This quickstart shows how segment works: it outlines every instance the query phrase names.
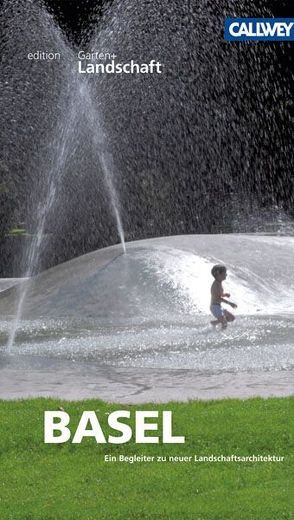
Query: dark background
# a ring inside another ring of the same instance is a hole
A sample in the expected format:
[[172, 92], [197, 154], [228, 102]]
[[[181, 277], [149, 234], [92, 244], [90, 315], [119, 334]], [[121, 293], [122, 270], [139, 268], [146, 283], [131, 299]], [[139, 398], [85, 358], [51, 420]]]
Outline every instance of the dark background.
[[[215, 203], [214, 208], [208, 207], [198, 197], [202, 192], [189, 175], [188, 171], [193, 171], [194, 163], [188, 164], [190, 151], [187, 151], [187, 175], [183, 174], [180, 179], [170, 178], [170, 191], [167, 176], [162, 185], [158, 182], [157, 171], [152, 169], [152, 160], [148, 166], [148, 158], [142, 156], [146, 163], [146, 175], [129, 181], [127, 177], [120, 189], [124, 201], [129, 200], [130, 206], [123, 216], [126, 227], [126, 239], [131, 240], [162, 235], [189, 233], [216, 233], [236, 231], [226, 219], [226, 208], [227, 200], [232, 200], [234, 194], [229, 183], [207, 188]], [[71, 216], [60, 231], [53, 221], [48, 223], [48, 233], [53, 236], [52, 247], [48, 247], [40, 262], [39, 269], [43, 269], [79, 255], [117, 242], [117, 233], [112, 221], [106, 211], [106, 205], [100, 200], [100, 215], [85, 212], [83, 224], [75, 209], [79, 203], [79, 198], [67, 187], [64, 196], [69, 198], [68, 207], [72, 201], [73, 208]], [[293, 117], [293, 102], [288, 101], [286, 114], [276, 114], [276, 124], [287, 158], [280, 152], [276, 136], [260, 137], [260, 144], [265, 152], [275, 163], [274, 175], [271, 179], [271, 190], [268, 189], [266, 174], [260, 165], [260, 171], [246, 186], [247, 193], [254, 195], [259, 191], [260, 197], [260, 214], [272, 205], [278, 205], [290, 220], [294, 215], [293, 207], [294, 189], [293, 175], [287, 166], [293, 162], [293, 149], [290, 122]], [[19, 202], [28, 196], [22, 178], [22, 165], [11, 179], [11, 172], [4, 169], [0, 192], [0, 276], [18, 276], [23, 274], [22, 253], [27, 238], [16, 232], [11, 232], [12, 228], [28, 228], [28, 222], [24, 222], [24, 206]], [[97, 20], [112, 0], [101, 1], [93, 0], [76, 1], [72, 0], [46, 0], [45, 3], [72, 44], [78, 46], [83, 41], [89, 39]], [[270, 43], [277, 57], [279, 81], [283, 92], [293, 91], [291, 76], [293, 72], [293, 44]], [[266, 6], [276, 17], [289, 17], [291, 2], [287, 1], [254, 2], [254, 16]], [[252, 2], [244, 0], [239, 6], [237, 1], [234, 5], [235, 11], [232, 16], [247, 16], [251, 12]], [[243, 105], [258, 113], [258, 100], [253, 99], [249, 89], [247, 98], [243, 99]], [[202, 208], [203, 220], [198, 222], [191, 208], [197, 204]], [[211, 1], [210, 10], [219, 16], [218, 5]], [[249, 228], [247, 220], [242, 231], [254, 231], [256, 227]], [[224, 153], [230, 155], [229, 145], [224, 141]], [[193, 142], [193, 136], [185, 135], [187, 143]], [[129, 129], [129, 137], [136, 133], [136, 129]], [[86, 184], [79, 189], [87, 193]], [[159, 127], [156, 139], [161, 137]], [[263, 67], [268, 67], [268, 63], [265, 59]], [[196, 2], [185, 0], [193, 6]], [[89, 222], [89, 232], [85, 231]], [[118, 144], [117, 158], [120, 152]], [[231, 15], [225, 11], [224, 16]], [[120, 135], [116, 141], [120, 143]], [[137, 200], [137, 205], [131, 203]]]
[[[93, 21], [93, 14], [101, 12], [103, 8], [112, 2], [112, 0], [85, 0], [81, 1], [77, 0], [46, 0], [45, 3], [50, 8], [65, 31], [73, 40], [79, 42], [82, 30], [85, 25], [89, 27]], [[266, 6], [272, 11], [275, 17], [290, 17], [293, 10], [293, 2], [288, 0], [282, 0], [262, 1], [258, 0], [254, 2], [255, 8]], [[197, 3], [197, 0], [190, 0], [190, 4]], [[238, 8], [238, 1], [236, 1], [236, 8]], [[246, 3], [250, 5], [250, 1]], [[242, 16], [241, 11], [239, 16]]]

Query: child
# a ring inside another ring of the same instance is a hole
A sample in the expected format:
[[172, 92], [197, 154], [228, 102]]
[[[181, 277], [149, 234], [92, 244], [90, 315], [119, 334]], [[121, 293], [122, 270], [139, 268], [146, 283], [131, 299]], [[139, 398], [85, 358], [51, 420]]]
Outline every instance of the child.
[[229, 305], [233, 308], [237, 308], [237, 305], [225, 299], [224, 297], [230, 297], [230, 294], [224, 293], [222, 283], [227, 277], [227, 271], [225, 266], [221, 265], [214, 265], [211, 271], [212, 275], [215, 279], [211, 287], [211, 302], [210, 309], [214, 317], [218, 319], [211, 321], [211, 325], [215, 326], [220, 323], [223, 329], [227, 328], [227, 323], [235, 320], [235, 316], [226, 310], [222, 309], [221, 303], [225, 303]]

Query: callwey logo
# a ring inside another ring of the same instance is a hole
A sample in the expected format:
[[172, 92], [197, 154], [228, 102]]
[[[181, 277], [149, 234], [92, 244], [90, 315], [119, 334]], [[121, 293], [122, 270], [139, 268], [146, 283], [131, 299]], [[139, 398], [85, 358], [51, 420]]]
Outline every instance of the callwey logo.
[[252, 41], [294, 41], [294, 18], [228, 18], [225, 20], [224, 35], [225, 40], [230, 41]]

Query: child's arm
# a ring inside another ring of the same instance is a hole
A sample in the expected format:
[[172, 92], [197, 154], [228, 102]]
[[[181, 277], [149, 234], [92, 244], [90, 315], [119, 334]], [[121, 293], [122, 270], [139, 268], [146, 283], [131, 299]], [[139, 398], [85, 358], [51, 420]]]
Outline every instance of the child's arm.
[[235, 303], [231, 302], [230, 301], [225, 299], [222, 297], [221, 300], [222, 302], [227, 304], [231, 306], [233, 308], [237, 308], [237, 305]]

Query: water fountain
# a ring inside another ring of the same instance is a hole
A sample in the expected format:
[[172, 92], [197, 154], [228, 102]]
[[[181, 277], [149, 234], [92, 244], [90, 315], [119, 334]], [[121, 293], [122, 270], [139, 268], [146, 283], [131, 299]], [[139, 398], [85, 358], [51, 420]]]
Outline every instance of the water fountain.
[[80, 92], [81, 100], [86, 118], [89, 124], [89, 134], [93, 141], [93, 155], [96, 156], [103, 172], [103, 177], [109, 196], [110, 202], [115, 219], [119, 236], [122, 246], [123, 252], [126, 253], [126, 248], [125, 244], [124, 233], [121, 217], [120, 204], [118, 198], [117, 191], [114, 185], [113, 176], [114, 167], [111, 153], [107, 150], [105, 133], [103, 132], [101, 124], [101, 116], [94, 104], [91, 95], [90, 86], [86, 83], [82, 83], [80, 86]]
[[[6, 161], [10, 169], [24, 170], [33, 186], [28, 197], [29, 221], [34, 233], [26, 255], [24, 275], [31, 279], [0, 293], [2, 379], [5, 385], [20, 378], [26, 368], [30, 376], [30, 391], [42, 395], [66, 380], [65, 394], [71, 396], [85, 384], [90, 395], [89, 376], [117, 382], [118, 373], [125, 380], [116, 395], [112, 386], [105, 398], [126, 395], [134, 382], [134, 394], [150, 384], [150, 372], [170, 388], [172, 379], [179, 376], [179, 385], [183, 385], [183, 371], [193, 370], [198, 378], [197, 388], [204, 391], [215, 384], [216, 395], [229, 395], [239, 374], [238, 384], [244, 393], [256, 392], [262, 380], [264, 394], [289, 392], [289, 382], [293, 367], [291, 356], [293, 345], [293, 292], [291, 267], [294, 245], [292, 236], [250, 235], [251, 206], [263, 215], [284, 215], [274, 194], [277, 174], [275, 157], [264, 152], [273, 144], [284, 142], [278, 122], [282, 109], [280, 103], [270, 104], [268, 91], [278, 100], [286, 85], [273, 81], [273, 71], [278, 69], [275, 51], [251, 46], [246, 57], [234, 46], [219, 44], [224, 2], [191, 7], [190, 2], [139, 2], [114, 0], [91, 38], [87, 37], [80, 47], [114, 52], [121, 61], [147, 61], [155, 57], [164, 64], [165, 75], [80, 78], [77, 73], [76, 49], [68, 42], [42, 4], [20, 0], [10, 12], [11, 1], [4, 2], [6, 59], [13, 62], [16, 80], [27, 86], [19, 90], [7, 83], [5, 93], [15, 114], [12, 121], [6, 106], [3, 117], [7, 124]], [[208, 306], [211, 265], [224, 262], [229, 270], [228, 284], [239, 304], [239, 314], [235, 324], [222, 334], [210, 330]], [[19, 69], [13, 61], [21, 58], [21, 48], [12, 51], [11, 42], [18, 29], [19, 9], [21, 13], [23, 39], [31, 49], [62, 50], [64, 64], [32, 64], [36, 78], [27, 62]], [[82, 239], [88, 244], [71, 260], [39, 273], [41, 264], [53, 249], [61, 250]], [[109, 230], [114, 217], [121, 244], [116, 246]], [[90, 246], [101, 234], [108, 247], [95, 251]], [[201, 232], [226, 230], [227, 225], [232, 235], [194, 234]], [[70, 243], [62, 242], [67, 225], [71, 228]], [[122, 255], [126, 250], [122, 221], [126, 222], [128, 254]], [[285, 151], [283, 169], [288, 167], [289, 156]], [[249, 101], [248, 84], [256, 96]], [[278, 228], [282, 235], [284, 222], [282, 217]], [[255, 195], [249, 206], [248, 197], [253, 190]], [[288, 217], [287, 234], [293, 224]], [[257, 231], [265, 231], [259, 221]], [[19, 153], [12, 154], [15, 144]]]
[[[61, 107], [56, 121], [53, 120], [53, 128], [47, 139], [47, 143], [43, 150], [46, 159], [42, 158], [34, 168], [42, 169], [42, 178], [37, 190], [37, 199], [32, 201], [32, 206], [31, 210], [34, 215], [36, 230], [29, 247], [24, 252], [25, 278], [31, 278], [38, 270], [38, 265], [45, 228], [50, 212], [54, 211], [59, 196], [59, 187], [66, 172], [67, 161], [70, 155], [75, 155], [80, 132], [79, 123], [84, 114], [89, 124], [88, 133], [92, 137], [96, 156], [106, 186], [116, 222], [124, 254], [126, 252], [123, 229], [120, 215], [118, 198], [112, 177], [112, 170], [110, 165], [111, 155], [106, 149], [106, 141], [101, 124], [101, 116], [91, 100], [90, 86], [74, 72], [74, 56], [73, 51], [65, 41], [60, 31], [44, 8], [35, 5], [32, 13], [28, 14], [28, 9], [33, 8], [21, 1], [18, 6], [29, 19], [36, 17], [38, 22], [45, 31], [44, 40], [47, 45], [49, 37], [57, 48], [64, 53], [66, 61], [65, 66], [65, 81], [62, 87], [57, 106]], [[19, 284], [15, 315], [8, 342], [8, 347], [10, 350], [14, 342], [26, 297], [28, 284]], [[19, 13], [17, 9], [16, 13], [10, 13], [11, 24], [14, 25], [16, 15], [19, 19]], [[5, 15], [10, 2], [5, 2], [3, 10]], [[45, 22], [40, 23], [44, 15]]]

